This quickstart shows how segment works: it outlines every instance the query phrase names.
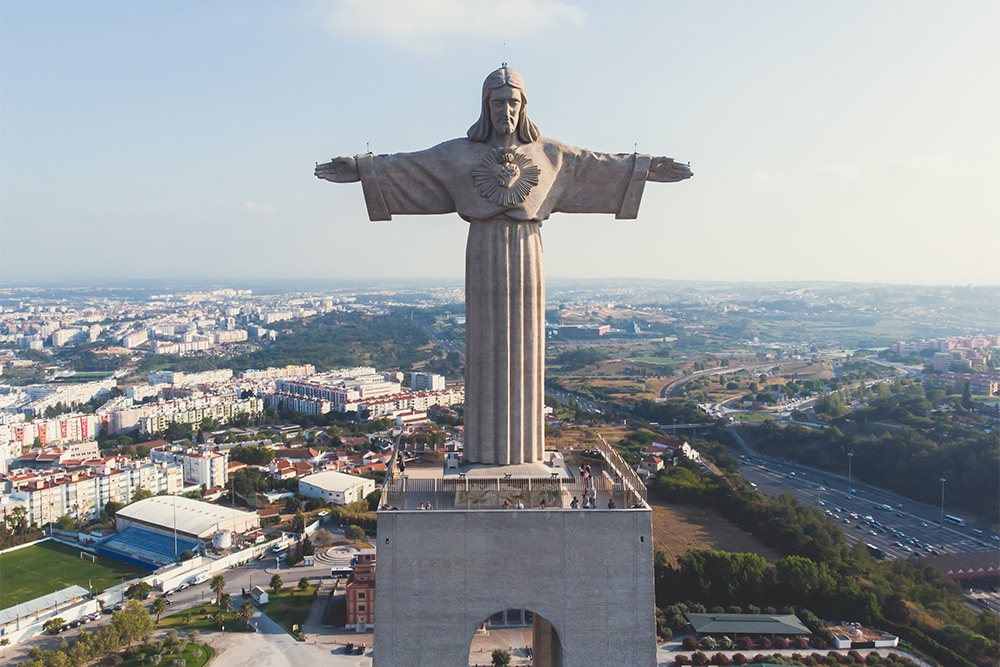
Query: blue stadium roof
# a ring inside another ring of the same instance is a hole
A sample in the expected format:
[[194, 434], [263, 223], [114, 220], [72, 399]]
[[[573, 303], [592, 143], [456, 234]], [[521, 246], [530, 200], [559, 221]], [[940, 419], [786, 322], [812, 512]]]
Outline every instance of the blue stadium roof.
[[129, 526], [101, 545], [98, 552], [118, 559], [154, 569], [176, 561], [179, 553], [185, 550], [196, 550], [200, 544], [189, 539], [178, 536], [175, 549], [175, 536], [154, 532], [137, 526]]

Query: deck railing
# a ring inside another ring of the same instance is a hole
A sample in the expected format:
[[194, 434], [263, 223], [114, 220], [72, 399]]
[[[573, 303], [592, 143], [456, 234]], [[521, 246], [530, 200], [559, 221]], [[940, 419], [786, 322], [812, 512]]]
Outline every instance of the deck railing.
[[599, 433], [598, 434], [601, 444], [597, 448], [603, 453], [608, 464], [618, 473], [625, 485], [629, 486], [634, 493], [645, 502], [647, 501], [647, 491], [645, 485], [635, 472], [628, 465], [616, 450], [611, 447]]

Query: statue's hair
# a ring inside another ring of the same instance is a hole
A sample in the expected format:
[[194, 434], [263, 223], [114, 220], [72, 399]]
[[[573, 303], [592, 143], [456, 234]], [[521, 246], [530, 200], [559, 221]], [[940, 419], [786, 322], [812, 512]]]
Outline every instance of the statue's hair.
[[521, 104], [518, 122], [515, 132], [520, 142], [529, 143], [536, 141], [540, 136], [539, 128], [528, 117], [526, 110], [527, 103], [524, 80], [518, 72], [506, 67], [501, 67], [490, 74], [483, 83], [481, 113], [478, 121], [469, 128], [467, 135], [470, 140], [478, 142], [487, 142], [493, 133], [493, 126], [490, 109], [490, 98], [493, 91], [508, 85], [520, 92]]

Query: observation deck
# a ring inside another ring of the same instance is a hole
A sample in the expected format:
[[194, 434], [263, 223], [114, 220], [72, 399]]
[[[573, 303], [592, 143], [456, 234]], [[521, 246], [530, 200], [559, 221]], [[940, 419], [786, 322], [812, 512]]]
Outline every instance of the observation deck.
[[[408, 462], [401, 466], [400, 449], [394, 452], [382, 489], [378, 512], [516, 510], [520, 502], [522, 511], [616, 511], [626, 509], [649, 509], [645, 486], [617, 452], [602, 440], [596, 448], [546, 450], [543, 462], [502, 466], [460, 463], [456, 454], [448, 454], [443, 461], [434, 463]], [[588, 508], [584, 508], [584, 498], [589, 495], [597, 498]], [[591, 472], [589, 480], [581, 471], [588, 464]], [[574, 497], [578, 502], [577, 508], [571, 507]]]

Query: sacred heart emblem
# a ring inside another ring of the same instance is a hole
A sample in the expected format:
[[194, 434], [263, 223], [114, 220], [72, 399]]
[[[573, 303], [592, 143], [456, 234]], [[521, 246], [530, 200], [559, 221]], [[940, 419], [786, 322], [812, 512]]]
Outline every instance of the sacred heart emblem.
[[532, 163], [528, 157], [514, 149], [497, 148], [489, 152], [472, 172], [475, 185], [483, 197], [502, 206], [510, 206], [519, 204], [525, 201], [533, 187], [538, 184], [540, 169]]

